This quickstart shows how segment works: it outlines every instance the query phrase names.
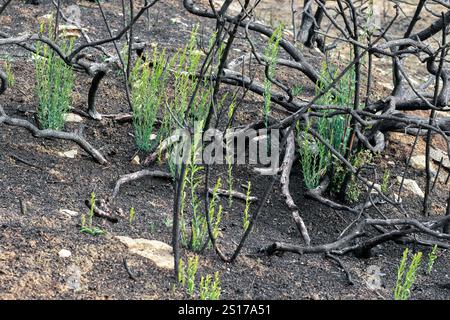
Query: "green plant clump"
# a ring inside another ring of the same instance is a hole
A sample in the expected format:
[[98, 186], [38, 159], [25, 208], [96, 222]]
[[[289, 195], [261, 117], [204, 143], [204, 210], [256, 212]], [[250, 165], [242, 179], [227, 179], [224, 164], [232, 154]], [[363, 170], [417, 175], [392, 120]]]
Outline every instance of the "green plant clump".
[[199, 296], [200, 300], [220, 300], [221, 289], [220, 284], [220, 280], [219, 273], [215, 272], [214, 276], [214, 280], [211, 275], [207, 275], [206, 277], [202, 276], [201, 279], [200, 283]]
[[[357, 202], [361, 197], [365, 186], [360, 183], [356, 177], [353, 173], [348, 183], [347, 188], [345, 195], [345, 198], [348, 202], [353, 203]], [[364, 165], [372, 163], [372, 154], [370, 150], [361, 150], [355, 154], [351, 157], [350, 162], [356, 170], [361, 169]], [[336, 193], [341, 185], [347, 171], [347, 168], [340, 163], [335, 166], [335, 173], [333, 177], [333, 188]]]
[[[198, 255], [193, 257], [189, 257], [186, 265], [182, 258], [180, 260], [178, 272], [178, 281], [185, 290], [189, 297], [193, 299], [197, 297], [201, 300], [220, 300], [221, 289], [220, 284], [221, 283], [219, 273], [217, 272], [214, 273], [214, 279], [211, 275], [201, 276], [200, 282], [197, 289], [196, 281], [197, 273], [198, 269], [199, 259]], [[198, 296], [196, 293], [198, 290]]]
[[[65, 116], [70, 108], [74, 79], [74, 73], [71, 67], [53, 50], [47, 45], [37, 41], [34, 57], [35, 69], [37, 86], [36, 89], [39, 101], [38, 112], [38, 119], [40, 127], [47, 129], [59, 130], [63, 128], [65, 121]], [[73, 47], [73, 40], [65, 41], [56, 41], [59, 45], [64, 53], [70, 52]], [[40, 33], [44, 34], [44, 24], [40, 28]], [[52, 27], [50, 24], [48, 34], [52, 34]]]
[[[329, 150], [327, 148], [324, 144], [316, 141], [308, 131], [311, 123], [308, 121], [304, 130], [300, 129], [299, 123], [297, 123], [297, 129], [300, 133], [297, 138], [297, 142], [299, 146], [300, 159], [302, 170], [304, 183], [307, 189], [314, 189], [318, 187], [322, 178], [326, 173], [328, 168], [330, 156]], [[324, 124], [324, 122], [320, 120], [319, 124]]]
[[[326, 145], [314, 137], [309, 131], [310, 128], [314, 128], [317, 133], [336, 150], [342, 155], [345, 155], [349, 134], [349, 116], [335, 115], [331, 116], [329, 110], [319, 109], [320, 116], [315, 119], [308, 119], [302, 130], [298, 122], [297, 127], [297, 141], [301, 158], [302, 171], [305, 185], [307, 189], [314, 189], [318, 187], [321, 180], [331, 167], [339, 167], [339, 163], [336, 158], [332, 156]], [[317, 100], [317, 105], [333, 105], [347, 107], [352, 105], [354, 94], [354, 70], [350, 69], [338, 82], [334, 93], [330, 91]], [[316, 95], [320, 94], [327, 86], [331, 84], [338, 74], [338, 69], [324, 63], [321, 70], [320, 82], [316, 84]], [[335, 170], [333, 177], [342, 175], [341, 181], [347, 170]]]
[[135, 131], [135, 141], [138, 148], [146, 153], [151, 150], [160, 139], [151, 139], [158, 112], [166, 92], [168, 73], [166, 69], [166, 57], [165, 50], [159, 51], [156, 47], [153, 54], [153, 65], [150, 69], [149, 63], [139, 58], [135, 64], [130, 75], [131, 87], [131, 97], [133, 108], [133, 123]]

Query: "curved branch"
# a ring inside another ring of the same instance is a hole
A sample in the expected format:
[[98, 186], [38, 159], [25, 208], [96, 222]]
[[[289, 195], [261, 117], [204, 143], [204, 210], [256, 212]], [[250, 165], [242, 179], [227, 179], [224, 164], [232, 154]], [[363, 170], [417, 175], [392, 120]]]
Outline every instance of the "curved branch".
[[298, 207], [294, 202], [289, 190], [289, 178], [292, 167], [294, 161], [295, 153], [295, 140], [293, 131], [289, 132], [286, 142], [286, 146], [285, 155], [282, 165], [282, 171], [280, 180], [282, 192], [285, 198], [286, 203], [291, 212], [298, 229], [306, 245], [309, 246], [311, 241], [308, 231], [304, 222], [299, 213]]
[[117, 181], [114, 188], [112, 195], [112, 200], [116, 197], [119, 192], [120, 188], [123, 184], [131, 182], [145, 177], [160, 178], [167, 179], [171, 179], [172, 177], [169, 173], [157, 170], [152, 171], [144, 169], [133, 173], [122, 175]]
[[53, 130], [49, 129], [41, 130], [26, 120], [9, 117], [5, 112], [2, 106], [0, 106], [0, 124], [4, 123], [4, 124], [8, 125], [21, 127], [26, 129], [31, 132], [33, 136], [38, 138], [55, 139], [59, 139], [66, 140], [74, 142], [80, 146], [84, 150], [94, 158], [97, 162], [101, 164], [105, 164], [108, 162], [105, 157], [79, 134]]

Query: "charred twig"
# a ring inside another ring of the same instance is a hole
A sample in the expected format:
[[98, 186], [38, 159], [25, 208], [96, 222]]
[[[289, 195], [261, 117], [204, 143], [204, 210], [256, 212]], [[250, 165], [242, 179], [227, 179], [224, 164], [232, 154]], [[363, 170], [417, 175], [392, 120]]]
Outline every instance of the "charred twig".
[[27, 211], [27, 208], [26, 201], [25, 201], [21, 198], [19, 198], [20, 211], [22, 215], [26, 215]]
[[328, 252], [324, 254], [326, 257], [336, 262], [344, 272], [347, 280], [350, 285], [354, 285], [355, 284], [352, 278], [351, 274], [344, 265], [342, 261], [337, 257], [336, 256], [331, 254]]
[[130, 269], [128, 263], [127, 259], [125, 257], [123, 260], [123, 264], [127, 273], [132, 280], [137, 281], [136, 277], [134, 275]]
[[282, 166], [282, 171], [280, 181], [283, 195], [284, 195], [286, 204], [291, 211], [295, 222], [298, 229], [306, 245], [310, 245], [311, 240], [308, 231], [304, 222], [299, 213], [298, 207], [294, 202], [292, 197], [289, 191], [290, 174], [294, 160], [295, 154], [295, 140], [293, 131], [291, 131], [288, 136], [286, 142], [285, 155]]
[[[94, 215], [100, 218], [103, 218], [113, 223], [117, 223], [118, 222], [118, 218], [113, 216], [112, 215], [111, 213], [101, 209], [97, 206], [97, 201], [93, 206], [93, 209]], [[90, 200], [85, 200], [85, 204], [88, 208], [92, 208], [92, 204]]]
[[133, 173], [122, 175], [117, 181], [114, 188], [111, 199], [112, 198], [113, 200], [117, 195], [119, 192], [120, 188], [123, 184], [131, 182], [145, 177], [160, 178], [167, 179], [171, 179], [172, 177], [169, 173], [157, 170], [152, 171], [144, 169]]
[[9, 117], [5, 112], [2, 106], [0, 106], [0, 124], [3, 123], [7, 125], [15, 126], [24, 128], [31, 132], [33, 136], [38, 138], [55, 139], [59, 139], [73, 141], [94, 158], [98, 162], [101, 164], [105, 164], [108, 162], [104, 156], [81, 136], [77, 133], [70, 133], [66, 132], [47, 129], [43, 130], [39, 129], [31, 123], [26, 120]]
[[[246, 194], [236, 191], [232, 190], [220, 189], [220, 188], [216, 190], [216, 194], [220, 196], [230, 197], [228, 196], [232, 195], [230, 196], [244, 201], [248, 200]], [[254, 196], [249, 196], [248, 199], [250, 202], [254, 202], [258, 201], [258, 198]], [[208, 192], [209, 194], [213, 194], [214, 190], [212, 188], [208, 188]]]
[[13, 154], [12, 154], [9, 156], [17, 161], [32, 167], [42, 170], [44, 170], [43, 168], [30, 162], [30, 161], [23, 159]]

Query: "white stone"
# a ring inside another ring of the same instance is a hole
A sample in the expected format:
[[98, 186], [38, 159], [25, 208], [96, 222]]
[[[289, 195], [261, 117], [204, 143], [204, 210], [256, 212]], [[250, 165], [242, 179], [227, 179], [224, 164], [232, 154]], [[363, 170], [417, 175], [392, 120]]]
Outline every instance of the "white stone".
[[140, 157], [137, 155], [133, 157], [131, 161], [132, 164], [136, 165], [140, 165]]
[[79, 215], [80, 214], [76, 211], [65, 209], [61, 209], [59, 212], [63, 214], [67, 215], [71, 217], [75, 217]]
[[81, 29], [76, 26], [72, 25], [60, 25], [59, 28], [60, 36], [65, 37], [69, 37], [67, 38], [74, 37], [79, 38], [81, 35]]
[[62, 152], [58, 152], [58, 154], [60, 157], [64, 157], [74, 159], [77, 154], [79, 152], [75, 149], [71, 150]]
[[83, 122], [83, 118], [80, 116], [76, 114], [72, 113], [69, 113], [65, 114], [65, 121], [68, 122], [78, 123]]
[[[403, 185], [404, 189], [409, 191], [416, 195], [421, 197], [423, 198], [424, 197], [424, 193], [420, 188], [415, 180], [409, 179], [405, 179], [403, 183]], [[397, 180], [399, 184], [401, 183], [402, 179], [402, 177], [401, 176], [397, 176]]]
[[71, 252], [69, 250], [65, 249], [61, 249], [58, 253], [59, 257], [62, 258], [67, 258], [71, 256]]
[[448, 169], [450, 169], [450, 161], [447, 153], [439, 149], [430, 148], [430, 157], [435, 161], [438, 163], [440, 163], [442, 158], [442, 166]]
[[173, 250], [171, 246], [163, 242], [155, 240], [151, 240], [140, 238], [134, 239], [124, 236], [115, 236], [118, 240], [127, 246], [130, 252], [141, 256], [153, 262], [158, 268], [173, 270], [174, 268], [174, 263]]
[[415, 169], [420, 170], [425, 170], [426, 166], [426, 156], [424, 155], [417, 155], [410, 158], [410, 166]]

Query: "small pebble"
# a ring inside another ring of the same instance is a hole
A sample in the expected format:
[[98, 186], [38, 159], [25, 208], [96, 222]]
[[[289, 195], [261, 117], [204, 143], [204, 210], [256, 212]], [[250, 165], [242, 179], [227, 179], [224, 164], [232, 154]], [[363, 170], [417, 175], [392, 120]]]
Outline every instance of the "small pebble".
[[59, 257], [63, 258], [67, 258], [71, 256], [71, 252], [69, 250], [63, 249], [58, 252]]

